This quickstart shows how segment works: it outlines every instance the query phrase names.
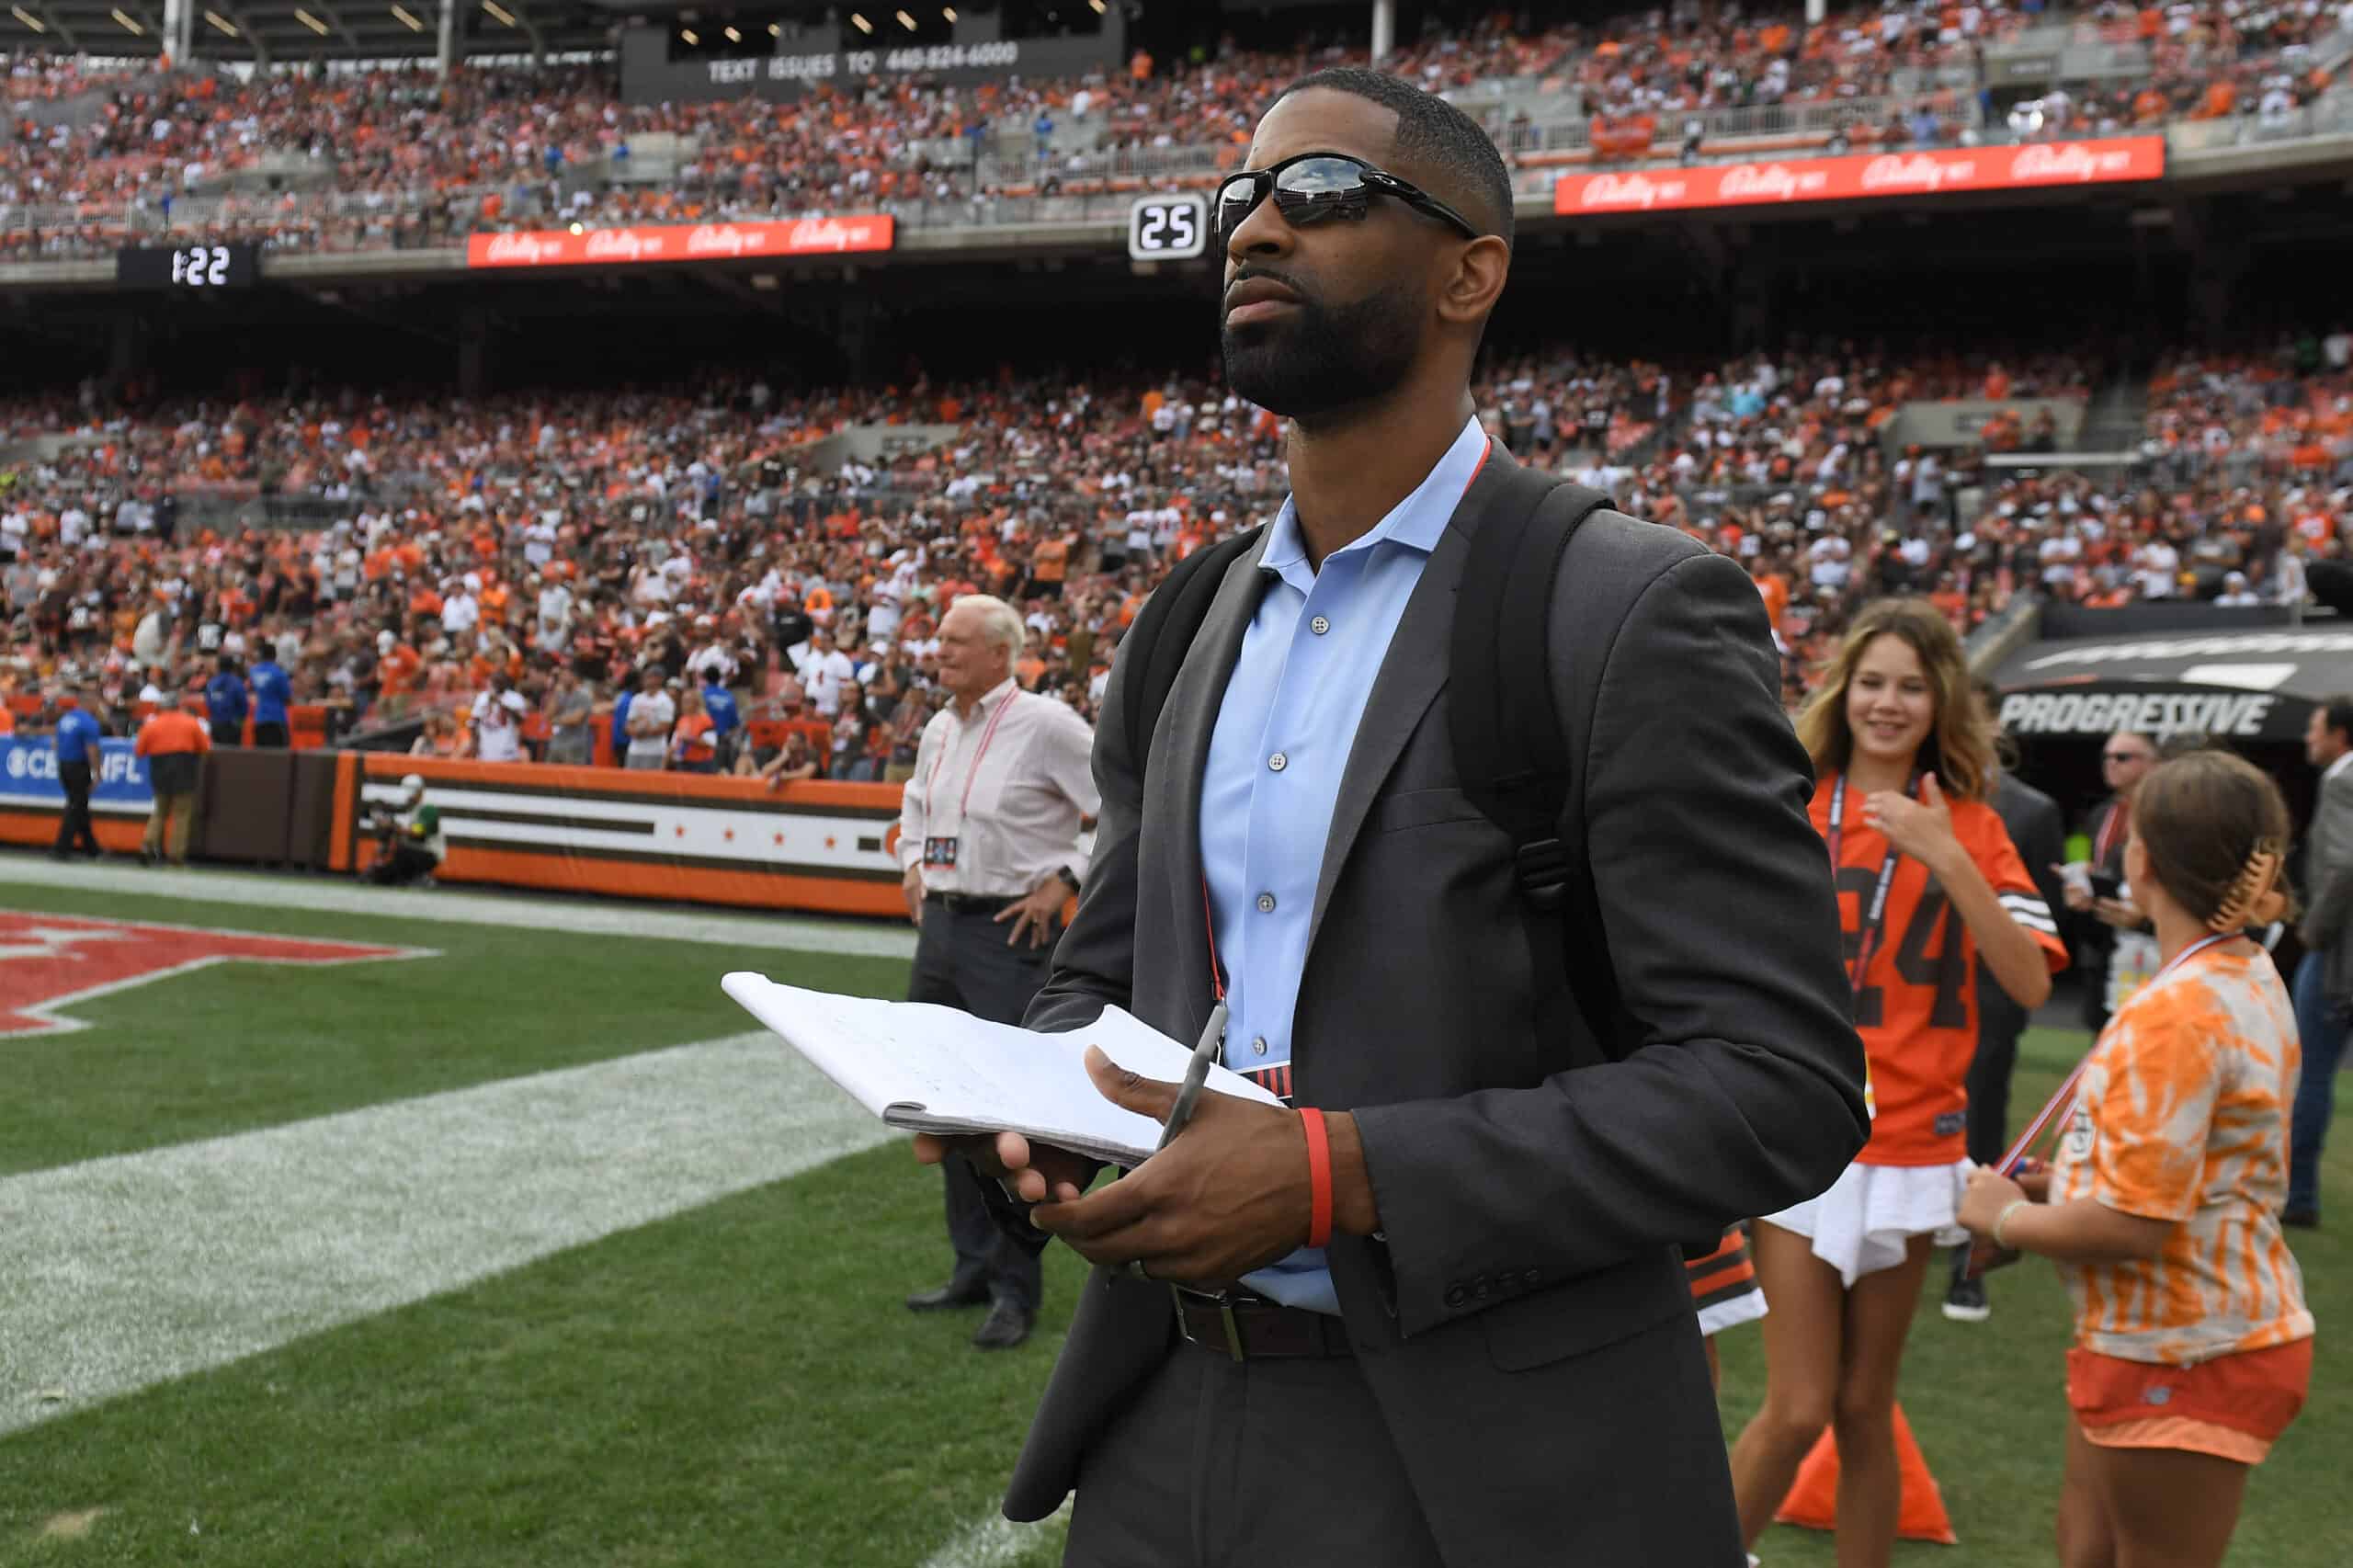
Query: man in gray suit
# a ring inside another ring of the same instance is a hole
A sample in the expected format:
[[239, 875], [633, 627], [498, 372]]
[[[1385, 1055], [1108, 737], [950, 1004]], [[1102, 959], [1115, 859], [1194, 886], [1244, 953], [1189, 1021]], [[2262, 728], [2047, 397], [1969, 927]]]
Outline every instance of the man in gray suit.
[[[1601, 511], [1567, 545], [1550, 591], [1549, 683], [1574, 767], [1558, 827], [1587, 917], [1535, 940], [1508, 836], [1466, 798], [1450, 739], [1449, 668], [1452, 605], [1474, 530], [1521, 526], [1498, 500], [1525, 483], [1478, 425], [1467, 384], [1510, 260], [1510, 184], [1491, 140], [1457, 109], [1396, 79], [1349, 69], [1310, 76], [1277, 100], [1216, 203], [1226, 283], [1220, 312], [1229, 385], [1290, 420], [1290, 501], [1224, 575], [1141, 756], [1124, 722], [1146, 660], [1117, 663], [1094, 753], [1103, 812], [1085, 894], [1029, 1024], [1080, 1031], [1110, 1004], [1190, 1041], [1226, 998], [1225, 1057], [1299, 1108], [1206, 1095], [1180, 1135], [1137, 1171], [1082, 1197], [1089, 1167], [1010, 1134], [961, 1146], [1031, 1210], [988, 1187], [1001, 1218], [1040, 1244], [1057, 1234], [1097, 1265], [1008, 1488], [1008, 1517], [1042, 1518], [1076, 1488], [1069, 1563], [1558, 1563], [1740, 1568], [1742, 1552], [1722, 1438], [1677, 1244], [1826, 1188], [1866, 1139], [1862, 1068], [1827, 857], [1806, 816], [1812, 773], [1784, 714], [1764, 606], [1739, 566], [1672, 530]], [[1562, 997], [1574, 962], [1608, 975], [1616, 997], [1599, 1042]], [[1126, 1075], [1096, 1056], [1097, 1086], [1124, 1106], [1165, 1118], [1174, 1087]]]
[[[2020, 1038], [2030, 1018], [1994, 980], [1981, 955], [1974, 974], [1979, 1039], [1967, 1078], [1967, 1139], [1969, 1157], [1980, 1165], [1995, 1165], [2007, 1147], [2009, 1092]], [[2006, 760], [1996, 776], [1992, 803], [2050, 909], [2063, 908], [2064, 890], [2058, 868], [2065, 854], [2063, 818], [2054, 799], [2019, 779]], [[1943, 1314], [1953, 1321], [1982, 1322], [1991, 1316], [1984, 1279], [1964, 1277], [1972, 1244], [1956, 1246]], [[1998, 693], [1990, 680], [1973, 682], [1983, 721], [2000, 744]]]
[[2290, 1180], [2281, 1221], [2290, 1226], [2315, 1227], [2319, 1218], [2319, 1160], [2333, 1111], [2335, 1079], [2345, 1051], [2348, 1008], [2353, 1008], [2353, 695], [2332, 697], [2311, 712], [2306, 737], [2307, 758], [2323, 772], [2304, 850], [2308, 909], [2300, 934], [2306, 949], [2294, 978], [2293, 997], [2302, 1052], [2302, 1074], [2291, 1117]]

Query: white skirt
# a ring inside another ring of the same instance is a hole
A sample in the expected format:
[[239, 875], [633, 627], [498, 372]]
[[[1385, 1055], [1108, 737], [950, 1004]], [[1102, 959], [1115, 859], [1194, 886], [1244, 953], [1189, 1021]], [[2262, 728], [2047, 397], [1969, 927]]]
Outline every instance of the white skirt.
[[1965, 1159], [1949, 1165], [1912, 1167], [1850, 1164], [1825, 1193], [1777, 1213], [1761, 1216], [1762, 1221], [1811, 1239], [1813, 1255], [1837, 1268], [1847, 1288], [1863, 1276], [1896, 1267], [1904, 1260], [1910, 1238], [1931, 1233], [1939, 1245], [1956, 1245], [1969, 1237], [1955, 1222], [1972, 1163]]

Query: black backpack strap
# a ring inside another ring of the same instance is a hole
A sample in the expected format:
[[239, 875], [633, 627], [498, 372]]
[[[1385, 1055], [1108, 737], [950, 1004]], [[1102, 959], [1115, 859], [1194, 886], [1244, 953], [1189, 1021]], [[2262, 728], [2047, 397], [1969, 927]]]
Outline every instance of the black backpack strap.
[[1215, 543], [1180, 561], [1146, 601], [1118, 649], [1120, 660], [1142, 659], [1134, 686], [1126, 692], [1125, 728], [1130, 755], [1139, 779], [1144, 775], [1158, 719], [1190, 649], [1232, 562], [1256, 545], [1263, 526]]
[[[1562, 991], [1539, 997], [1540, 1027], [1545, 1038], [1569, 1038], [1571, 1066], [1590, 1064], [1594, 1054], [1575, 1048], [1576, 1032], [1560, 1012], [1561, 1001], [1573, 1001], [1602, 1058], [1615, 1054], [1619, 1040], [1616, 991], [1583, 858], [1559, 839], [1559, 820], [1570, 795], [1571, 760], [1552, 684], [1549, 636], [1552, 592], [1563, 555], [1578, 527], [1610, 500], [1599, 492], [1524, 470], [1509, 477], [1526, 509], [1506, 506], [1473, 530], [1456, 603], [1450, 651], [1449, 714], [1457, 772], [1466, 796], [1511, 837], [1537, 975], [1563, 974]], [[1584, 930], [1585, 939], [1572, 943], [1572, 930]]]

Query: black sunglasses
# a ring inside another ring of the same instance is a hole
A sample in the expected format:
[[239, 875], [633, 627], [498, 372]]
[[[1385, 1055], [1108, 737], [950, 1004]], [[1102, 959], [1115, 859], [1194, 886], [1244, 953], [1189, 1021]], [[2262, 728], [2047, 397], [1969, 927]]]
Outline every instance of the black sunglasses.
[[1447, 222], [1471, 240], [1482, 233], [1452, 208], [1402, 179], [1359, 159], [1345, 154], [1311, 153], [1284, 160], [1265, 170], [1243, 172], [1228, 176], [1218, 187], [1215, 214], [1219, 237], [1229, 236], [1272, 191], [1278, 211], [1290, 226], [1300, 229], [1335, 216], [1360, 222], [1368, 213], [1371, 195], [1385, 195]]

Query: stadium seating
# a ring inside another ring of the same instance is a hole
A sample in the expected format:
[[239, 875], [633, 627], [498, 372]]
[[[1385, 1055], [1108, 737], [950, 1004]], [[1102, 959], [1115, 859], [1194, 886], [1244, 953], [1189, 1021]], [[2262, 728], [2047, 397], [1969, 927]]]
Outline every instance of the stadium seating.
[[[1274, 421], [1241, 401], [1175, 376], [1090, 385], [1064, 440], [1046, 442], [1026, 414], [1048, 390], [1021, 381], [784, 395], [738, 381], [688, 393], [521, 396], [431, 406], [338, 395], [164, 405], [93, 420], [64, 401], [0, 405], [0, 440], [42, 436], [52, 450], [0, 490], [0, 532], [18, 553], [0, 580], [29, 634], [16, 649], [24, 687], [68, 664], [98, 673], [128, 704], [149, 681], [174, 694], [201, 684], [209, 652], [254, 650], [295, 625], [297, 697], [392, 714], [460, 707], [501, 667], [536, 692], [559, 661], [608, 687], [651, 662], [673, 674], [716, 643], [775, 720], [810, 722], [818, 756], [830, 749], [780, 651], [809, 612], [864, 665], [922, 674], [935, 606], [951, 593], [986, 588], [1021, 604], [1046, 647], [1028, 677], [1091, 709], [1112, 643], [1163, 566], [1208, 539], [1267, 517], [1285, 490]], [[2096, 605], [2146, 597], [2301, 595], [2301, 572], [2283, 558], [2342, 554], [2353, 460], [2353, 335], [2292, 339], [2269, 355], [2171, 356], [2143, 386], [2068, 354], [1889, 356], [1843, 346], [1800, 346], [1704, 367], [1599, 363], [1552, 349], [1498, 359], [1477, 392], [1490, 427], [1518, 453], [1608, 489], [1627, 510], [1675, 526], [1753, 566], [1787, 649], [1791, 701], [1860, 597], [1887, 590], [1931, 594], [1965, 630], [2024, 590]], [[2022, 461], [2057, 447], [2056, 421], [2001, 410], [2080, 410], [2095, 398], [2139, 407], [2120, 463], [2096, 469], [1998, 466], [2006, 443]], [[922, 449], [826, 472], [801, 465], [812, 443], [852, 426], [920, 422], [961, 426], [957, 463]], [[1996, 410], [1967, 448], [1897, 447], [1889, 422], [1923, 407]], [[244, 496], [267, 485], [296, 527], [250, 528]], [[1047, 582], [1032, 552], [1048, 535], [1072, 541], [1066, 576]], [[183, 608], [169, 648], [142, 620], [166, 599]], [[445, 599], [473, 597], [478, 629], [447, 631]], [[1099, 559], [1137, 533], [1153, 543], [1126, 562]], [[155, 473], [180, 475], [165, 508]]]
[[[1226, 54], [1173, 71], [938, 87], [907, 80], [820, 91], [794, 103], [621, 104], [602, 68], [462, 69], [444, 84], [424, 68], [341, 75], [88, 73], [70, 59], [27, 56], [10, 63], [0, 120], [0, 260], [101, 256], [125, 242], [165, 234], [260, 242], [282, 250], [360, 250], [446, 245], [473, 232], [576, 222], [593, 226], [884, 210], [911, 223], [971, 223], [1041, 198], [1069, 200], [1210, 181], [1237, 155], [1256, 107], [1285, 79], [1356, 55], [1336, 48]], [[1488, 24], [1461, 38], [1437, 36], [1393, 55], [1387, 67], [1455, 97], [1485, 122], [1535, 191], [1563, 167], [2080, 136], [2181, 124], [2205, 137], [2288, 135], [2320, 122], [2353, 126], [2347, 96], [2328, 91], [2353, 42], [2335, 9], [2280, 7], [2251, 15], [2216, 0], [2165, 8], [2028, 14], [1995, 5], [1928, 6], [1918, 1], [1804, 23], [1794, 9], [1663, 24], [1652, 10], [1517, 37]], [[1997, 110], [1984, 60], [1990, 49], [2045, 50], [2085, 75], [2055, 78], [2040, 96]]]

